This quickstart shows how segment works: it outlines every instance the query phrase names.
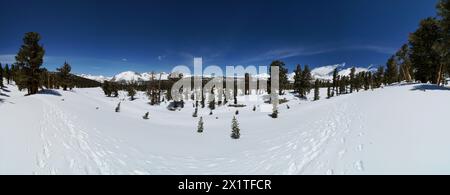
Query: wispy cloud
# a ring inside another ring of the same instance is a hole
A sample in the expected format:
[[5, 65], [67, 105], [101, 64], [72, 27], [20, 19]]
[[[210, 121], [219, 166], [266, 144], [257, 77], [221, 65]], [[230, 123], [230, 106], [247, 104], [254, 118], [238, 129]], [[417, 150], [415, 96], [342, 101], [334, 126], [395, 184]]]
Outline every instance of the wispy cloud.
[[158, 61], [161, 61], [167, 56], [163, 55], [159, 55], [161, 56], [157, 56]]
[[284, 48], [269, 50], [258, 55], [247, 59], [242, 62], [246, 63], [259, 62], [268, 60], [281, 59], [286, 59], [294, 57], [305, 56], [311, 56], [328, 53], [340, 51], [359, 51], [363, 50], [368, 51], [384, 54], [393, 54], [396, 50], [395, 48], [373, 45], [355, 45], [353, 46], [340, 46], [336, 47], [318, 48], [313, 49], [300, 47], [294, 48]]
[[311, 56], [326, 53], [332, 52], [338, 49], [334, 48], [331, 48], [311, 50], [304, 48], [282, 48], [284, 49], [280, 49], [270, 50], [254, 57], [252, 57], [244, 61], [244, 63], [257, 62], [268, 60], [279, 59], [284, 59], [301, 56]]
[[386, 54], [394, 54], [396, 52], [396, 48], [386, 47], [382, 46], [370, 45], [362, 45], [360, 46], [356, 46], [350, 47], [347, 49], [358, 50], [367, 50], [372, 51], [377, 53]]
[[128, 59], [126, 58], [122, 58], [121, 61], [124, 62], [128, 62]]

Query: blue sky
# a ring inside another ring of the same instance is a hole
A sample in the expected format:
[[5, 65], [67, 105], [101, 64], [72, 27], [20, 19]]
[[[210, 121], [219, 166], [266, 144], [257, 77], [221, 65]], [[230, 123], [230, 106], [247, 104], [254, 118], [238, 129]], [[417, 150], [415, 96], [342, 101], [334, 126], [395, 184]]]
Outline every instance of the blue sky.
[[131, 70], [140, 72], [155, 71], [169, 71], [176, 65], [193, 65], [193, 57], [203, 57], [204, 65], [268, 65], [272, 60], [280, 59], [286, 62], [290, 71], [298, 64], [307, 64], [314, 67], [345, 62], [349, 66], [366, 66], [384, 64], [389, 56], [407, 40], [408, 34], [416, 29], [420, 20], [430, 16], [435, 16], [435, 7], [437, 0], [248, 0], [111, 0], [0, 0], [0, 63], [11, 63], [21, 44], [21, 40], [25, 32], [34, 31], [42, 35], [42, 43], [46, 49], [45, 67], [51, 70], [62, 65], [66, 59], [72, 66], [75, 73], [85, 73], [110, 76], [122, 71]]

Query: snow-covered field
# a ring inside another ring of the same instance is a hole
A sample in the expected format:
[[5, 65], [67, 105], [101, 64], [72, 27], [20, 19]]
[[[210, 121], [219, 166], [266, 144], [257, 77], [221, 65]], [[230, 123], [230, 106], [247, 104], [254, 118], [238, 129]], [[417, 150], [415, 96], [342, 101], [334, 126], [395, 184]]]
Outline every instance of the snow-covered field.
[[[183, 110], [174, 112], [166, 109], [166, 104], [159, 106], [150, 106], [146, 97], [141, 92], [135, 101], [122, 101], [120, 113], [115, 113], [114, 108], [124, 95], [119, 98], [107, 98], [100, 88], [49, 91], [45, 93], [26, 97], [12, 85], [8, 85], [0, 96], [0, 174], [450, 174], [450, 137], [448, 112], [450, 107], [450, 90], [429, 85], [412, 84], [394, 86], [321, 100], [315, 102], [300, 100], [291, 95], [286, 95], [290, 109], [284, 104], [280, 105], [279, 119], [271, 119], [266, 112], [252, 112], [253, 105], [265, 104], [241, 99], [240, 103], [246, 103], [247, 107], [239, 109], [238, 119], [242, 136], [238, 141], [230, 138], [232, 117], [236, 108], [218, 107], [210, 117], [208, 108], [199, 110], [199, 116], [203, 116], [205, 125], [204, 134], [196, 133], [198, 118], [191, 117], [194, 109], [188, 102]], [[145, 112], [150, 112], [150, 120], [141, 119]], [[321, 97], [326, 96], [326, 89], [321, 89]]]

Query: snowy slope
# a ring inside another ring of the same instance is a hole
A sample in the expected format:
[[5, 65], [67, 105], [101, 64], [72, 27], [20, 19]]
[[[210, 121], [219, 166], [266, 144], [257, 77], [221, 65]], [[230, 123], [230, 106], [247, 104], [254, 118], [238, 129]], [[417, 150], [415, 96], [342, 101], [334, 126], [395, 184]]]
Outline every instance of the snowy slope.
[[[351, 71], [352, 67], [345, 68], [346, 64], [344, 62], [343, 64], [339, 64], [324, 66], [315, 68], [311, 70], [311, 75], [312, 75], [314, 79], [325, 80], [332, 80], [333, 76], [333, 73], [336, 68], [338, 69], [338, 75], [343, 76], [349, 76]], [[355, 67], [355, 72], [356, 74], [361, 72], [376, 71], [370, 65], [368, 68], [360, 67]]]
[[333, 75], [333, 71], [337, 68], [338, 68], [338, 70], [345, 66], [345, 63], [341, 64], [331, 65], [326, 66], [318, 67], [311, 70], [311, 76], [312, 74], [313, 78], [323, 80], [331, 80]]
[[[218, 107], [210, 117], [208, 109], [199, 109], [199, 115], [204, 117], [205, 131], [202, 135], [196, 132], [198, 118], [191, 117], [194, 109], [188, 102], [183, 110], [174, 112], [166, 110], [166, 104], [151, 107], [143, 93], [139, 93], [135, 101], [123, 100], [120, 114], [114, 112], [114, 107], [124, 97], [122, 92], [120, 98], [106, 98], [100, 88], [78, 89], [71, 91], [54, 91], [26, 97], [12, 85], [7, 86], [0, 97], [0, 174], [450, 174], [450, 147], [447, 115], [450, 104], [450, 91], [432, 86], [415, 84], [389, 87], [321, 100], [315, 102], [298, 100], [290, 94], [285, 97], [289, 99], [290, 110], [281, 104], [279, 119], [272, 119], [265, 113], [251, 111], [253, 105], [264, 105], [261, 101], [240, 98], [239, 102], [249, 104], [237, 116], [241, 130], [241, 140], [230, 140], [231, 121], [235, 108]], [[150, 120], [143, 120], [141, 116], [150, 111]], [[320, 95], [327, 94], [323, 88]]]
[[167, 73], [163, 72], [159, 73], [150, 73], [152, 72], [139, 73], [132, 71], [126, 71], [118, 74], [114, 76], [111, 80], [111, 81], [118, 82], [128, 82], [126, 83], [137, 82], [148, 81], [152, 79], [159, 80], [159, 79], [163, 80], [167, 80], [171, 77], [175, 77], [178, 73]]
[[[126, 72], [122, 72], [114, 76], [111, 81], [118, 82], [140, 82], [145, 81], [148, 79], [144, 77], [139, 73], [131, 71], [124, 71]], [[147, 76], [146, 74], [145, 76]]]

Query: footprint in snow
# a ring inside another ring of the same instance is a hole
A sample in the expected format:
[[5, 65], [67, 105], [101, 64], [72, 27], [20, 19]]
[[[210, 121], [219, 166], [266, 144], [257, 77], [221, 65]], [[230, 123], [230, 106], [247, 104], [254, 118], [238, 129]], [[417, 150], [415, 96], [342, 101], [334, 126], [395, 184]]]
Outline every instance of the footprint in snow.
[[357, 149], [358, 151], [362, 151], [363, 149], [363, 145], [361, 144], [359, 145], [358, 145]]
[[358, 161], [356, 162], [355, 163], [355, 168], [360, 171], [364, 171], [364, 166], [362, 161]]
[[327, 169], [326, 175], [334, 175], [334, 173], [333, 169], [329, 169], [328, 171]]

